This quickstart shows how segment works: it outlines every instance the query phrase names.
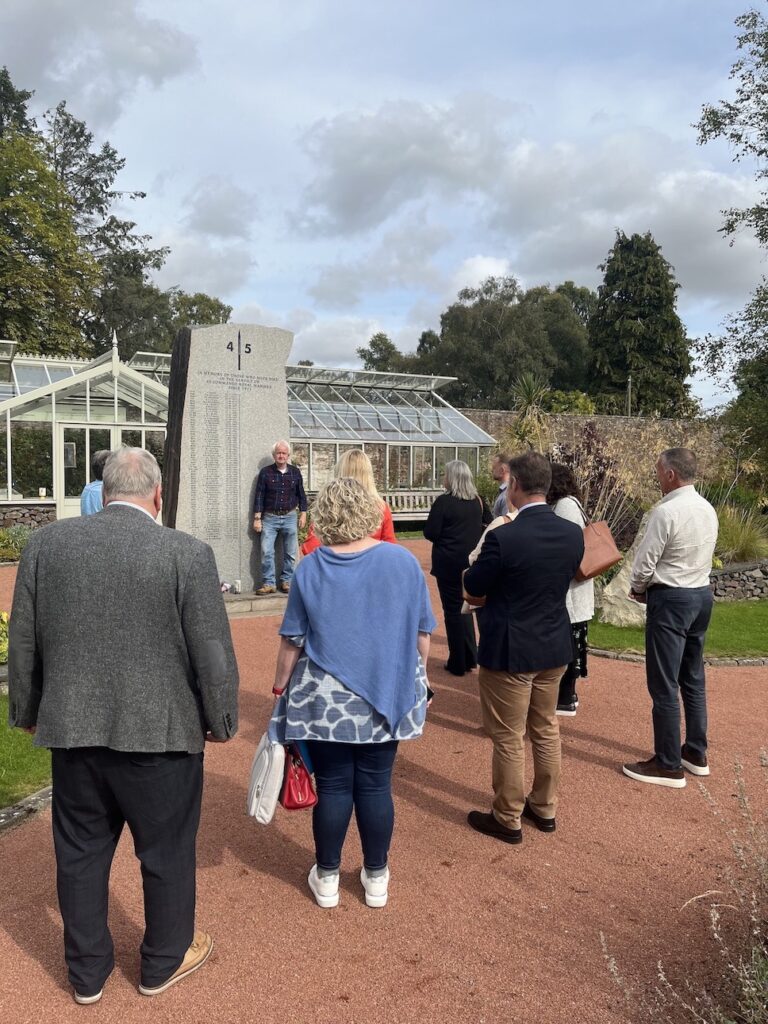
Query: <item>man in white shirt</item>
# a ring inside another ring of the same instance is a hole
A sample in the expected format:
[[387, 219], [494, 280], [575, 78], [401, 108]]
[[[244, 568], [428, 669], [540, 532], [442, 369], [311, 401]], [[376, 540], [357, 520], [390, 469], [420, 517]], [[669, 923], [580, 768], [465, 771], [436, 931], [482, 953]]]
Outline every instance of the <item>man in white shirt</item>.
[[[707, 718], [703, 650], [714, 599], [708, 582], [719, 525], [715, 510], [696, 490], [693, 484], [697, 474], [696, 455], [688, 449], [674, 448], [661, 453], [655, 469], [663, 496], [650, 514], [645, 535], [637, 551], [632, 567], [630, 597], [647, 605], [646, 632], [646, 680], [653, 703], [654, 756], [646, 761], [623, 765], [623, 773], [638, 781], [680, 789], [686, 785], [683, 768], [698, 776], [710, 775], [707, 754]], [[679, 696], [682, 696], [685, 718], [685, 742], [681, 749]]]

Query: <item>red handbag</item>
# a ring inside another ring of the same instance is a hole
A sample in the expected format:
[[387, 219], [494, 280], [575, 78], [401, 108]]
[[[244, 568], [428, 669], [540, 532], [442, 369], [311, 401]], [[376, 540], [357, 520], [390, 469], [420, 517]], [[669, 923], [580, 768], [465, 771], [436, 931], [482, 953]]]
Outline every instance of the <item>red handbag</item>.
[[317, 802], [318, 798], [311, 777], [297, 748], [292, 745], [286, 749], [285, 770], [283, 784], [279, 799], [280, 804], [287, 810], [294, 810], [313, 807]]

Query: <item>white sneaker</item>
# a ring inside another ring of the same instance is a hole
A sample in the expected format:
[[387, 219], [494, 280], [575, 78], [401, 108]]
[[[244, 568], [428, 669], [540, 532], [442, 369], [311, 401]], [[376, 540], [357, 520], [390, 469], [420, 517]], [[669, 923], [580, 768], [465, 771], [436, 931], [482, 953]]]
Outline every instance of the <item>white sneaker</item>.
[[360, 879], [365, 891], [365, 902], [368, 907], [376, 908], [385, 906], [388, 899], [388, 884], [390, 876], [389, 868], [386, 869], [385, 873], [374, 877], [369, 876], [364, 866], [360, 874]]
[[308, 878], [308, 884], [318, 905], [323, 908], [332, 908], [337, 906], [339, 902], [339, 884], [340, 876], [338, 872], [334, 874], [322, 877], [318, 876], [316, 863], [311, 869]]

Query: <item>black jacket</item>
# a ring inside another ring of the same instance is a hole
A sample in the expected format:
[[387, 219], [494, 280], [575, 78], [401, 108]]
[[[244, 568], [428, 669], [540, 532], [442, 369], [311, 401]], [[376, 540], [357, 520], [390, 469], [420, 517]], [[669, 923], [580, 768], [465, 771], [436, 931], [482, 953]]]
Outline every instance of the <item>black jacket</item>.
[[523, 510], [514, 521], [490, 532], [484, 541], [480, 556], [464, 577], [465, 591], [475, 596], [486, 596], [486, 606], [477, 612], [480, 637], [478, 662], [485, 668], [513, 673], [539, 671], [567, 664], [574, 658], [571, 628], [565, 602], [568, 587], [578, 568], [584, 553], [583, 532], [577, 525], [558, 517], [550, 506], [541, 504]]
[[431, 575], [441, 578], [457, 577], [468, 564], [468, 556], [477, 544], [482, 534], [484, 525], [491, 521], [491, 513], [480, 499], [460, 499], [447, 492], [438, 497], [433, 504], [423, 531], [425, 538], [433, 543]]

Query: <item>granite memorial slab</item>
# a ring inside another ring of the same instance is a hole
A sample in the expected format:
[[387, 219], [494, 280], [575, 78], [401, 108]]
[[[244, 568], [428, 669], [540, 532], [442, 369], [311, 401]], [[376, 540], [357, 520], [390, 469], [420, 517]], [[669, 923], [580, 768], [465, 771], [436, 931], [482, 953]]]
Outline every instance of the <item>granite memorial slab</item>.
[[175, 340], [170, 370], [168, 424], [165, 450], [163, 520], [165, 525], [181, 529], [212, 545], [222, 582], [240, 580], [243, 590], [253, 590], [260, 582], [259, 546], [252, 533], [251, 514], [255, 480], [260, 468], [272, 461], [271, 448], [276, 440], [290, 436], [285, 368], [294, 337], [290, 331], [254, 325], [227, 324], [182, 329]]

